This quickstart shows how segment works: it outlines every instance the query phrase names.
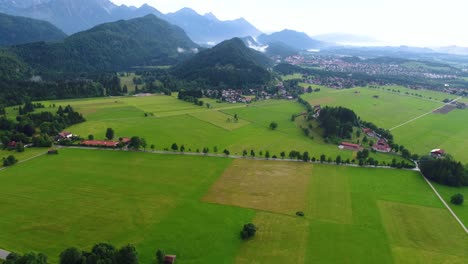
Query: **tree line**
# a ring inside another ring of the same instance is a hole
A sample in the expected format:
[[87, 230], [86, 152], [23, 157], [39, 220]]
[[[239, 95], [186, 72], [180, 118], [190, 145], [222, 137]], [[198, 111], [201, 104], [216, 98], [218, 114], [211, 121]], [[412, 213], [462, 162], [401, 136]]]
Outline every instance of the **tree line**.
[[419, 166], [424, 176], [429, 179], [438, 183], [450, 186], [460, 187], [463, 186], [468, 186], [468, 165], [463, 166], [461, 162], [455, 161], [452, 157], [448, 156], [442, 158], [436, 159], [430, 156], [426, 156], [421, 158], [419, 162]]
[[[24, 114], [24, 110], [22, 110], [23, 114], [18, 114], [15, 120], [10, 119], [5, 116], [0, 117], [0, 132], [1, 140], [4, 148], [7, 148], [9, 143], [13, 141], [21, 144], [27, 144], [32, 143], [36, 146], [43, 147], [50, 147], [52, 144], [51, 136], [54, 136], [65, 128], [85, 121], [84, 117], [73, 109], [70, 105], [69, 105], [64, 108], [60, 105], [55, 113], [46, 111], [35, 113], [30, 113]], [[22, 109], [28, 109], [27, 103]], [[33, 112], [34, 110], [34, 104], [29, 104], [33, 106]]]
[[[92, 247], [90, 251], [80, 250], [74, 247], [68, 248], [61, 252], [59, 256], [59, 263], [62, 264], [136, 264], [140, 263], [137, 250], [133, 245], [127, 245], [120, 248], [117, 248], [111, 244], [107, 243], [98, 243]], [[49, 263], [46, 255], [41, 253], [30, 252], [23, 255], [13, 252], [8, 255], [4, 263], [5, 264], [45, 264]], [[163, 250], [159, 249], [155, 252], [154, 259], [155, 263], [162, 264], [164, 263], [165, 254]]]

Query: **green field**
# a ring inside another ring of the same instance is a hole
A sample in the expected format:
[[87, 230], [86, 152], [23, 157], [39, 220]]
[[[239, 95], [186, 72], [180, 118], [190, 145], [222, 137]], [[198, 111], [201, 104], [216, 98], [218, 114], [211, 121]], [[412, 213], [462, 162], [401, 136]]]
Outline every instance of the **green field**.
[[[125, 86], [127, 86], [128, 92], [134, 92], [135, 90], [136, 85], [134, 84], [133, 79], [134, 78], [139, 77], [134, 73], [121, 73], [125, 75], [123, 76], [122, 76], [119, 74], [118, 74], [122, 88]], [[142, 88], [141, 86], [140, 88]]]
[[298, 73], [295, 74], [287, 75], [282, 76], [282, 78], [284, 81], [298, 79], [302, 79], [303, 77], [303, 75]]
[[[15, 150], [7, 151], [9, 150], [0, 150], [0, 161], [2, 161], [2, 160], [10, 155], [12, 155], [20, 162], [36, 156], [39, 155], [46, 153], [48, 149], [44, 148], [26, 148], [24, 152], [20, 152], [20, 153]], [[4, 166], [0, 163], [0, 167]]]
[[[464, 224], [464, 225], [468, 227], [468, 205], [467, 201], [468, 197], [468, 187], [454, 187], [446, 186], [435, 183], [433, 183], [434, 186], [444, 199], [447, 203], [457, 215]], [[465, 197], [465, 201], [463, 205], [455, 205], [451, 204], [450, 200], [453, 195], [458, 194], [456, 193], [460, 193]]]
[[[321, 92], [312, 93], [301, 96], [313, 105], [341, 106], [349, 108], [353, 110], [364, 120], [372, 122], [381, 127], [389, 129], [398, 125], [442, 106], [442, 103], [422, 99], [415, 97], [389, 92], [382, 90], [367, 88], [357, 88], [341, 90], [326, 88], [321, 88]], [[378, 99], [373, 97], [378, 95]]]
[[[271, 156], [279, 156], [280, 152], [295, 150], [302, 152], [307, 151], [314, 157], [319, 158], [322, 153], [335, 159], [337, 155], [341, 155], [343, 159], [354, 159], [356, 154], [351, 151], [344, 151], [332, 144], [326, 144], [318, 133], [314, 139], [305, 136], [300, 128], [300, 123], [291, 121], [291, 115], [304, 111], [303, 106], [295, 101], [279, 100], [260, 101], [249, 105], [240, 104], [218, 103], [212, 99], [203, 99], [211, 108], [197, 106], [178, 100], [173, 96], [150, 96], [148, 97], [124, 97], [44, 102], [47, 104], [54, 103], [58, 106], [70, 104], [78, 111], [85, 115], [87, 122], [68, 128], [70, 132], [86, 137], [91, 134], [97, 139], [103, 139], [107, 128], [111, 127], [116, 131], [116, 137], [129, 137], [137, 135], [145, 138], [149, 146], [154, 144], [157, 149], [169, 148], [174, 143], [185, 146], [186, 151], [194, 151], [208, 147], [212, 152], [215, 146], [221, 151], [227, 149], [233, 154], [241, 155], [244, 149], [249, 152], [252, 148], [256, 153], [270, 151]], [[379, 154], [371, 154], [380, 161], [390, 162], [395, 156]], [[268, 126], [273, 120], [279, 124], [277, 131], [271, 131]], [[237, 114], [239, 121], [233, 122], [233, 117]], [[144, 117], [145, 113], [153, 113], [149, 117]]]
[[408, 147], [414, 152], [423, 155], [428, 154], [432, 149], [441, 148], [445, 150], [456, 159], [468, 164], [468, 152], [465, 150], [468, 145], [468, 140], [467, 136], [468, 132], [468, 110], [455, 110], [447, 114], [430, 114], [396, 129], [392, 131], [396, 141]]
[[[131, 243], [138, 247], [141, 263], [150, 263], [156, 249], [163, 248], [168, 253], [177, 254], [177, 263], [440, 263], [441, 259], [449, 259], [451, 263], [462, 263], [468, 256], [468, 238], [422, 179], [416, 172], [384, 169], [368, 169], [286, 162], [153, 154], [99, 150], [61, 149], [59, 155], [43, 156], [0, 172], [0, 211], [0, 230], [9, 230], [0, 234], [0, 248], [22, 252], [34, 250], [46, 253], [52, 262], [56, 262], [60, 251], [70, 246], [88, 249], [97, 242], [106, 241], [119, 246]], [[239, 239], [240, 226], [252, 221], [259, 228], [256, 237], [245, 243]], [[305, 211], [305, 218], [294, 216], [297, 210]]]

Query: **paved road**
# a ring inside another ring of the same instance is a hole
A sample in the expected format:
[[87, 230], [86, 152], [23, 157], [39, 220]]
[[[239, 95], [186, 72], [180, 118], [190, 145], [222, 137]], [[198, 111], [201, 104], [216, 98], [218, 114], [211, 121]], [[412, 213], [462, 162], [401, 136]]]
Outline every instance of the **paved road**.
[[0, 259], [5, 260], [6, 260], [7, 256], [11, 253], [5, 250], [0, 249]]

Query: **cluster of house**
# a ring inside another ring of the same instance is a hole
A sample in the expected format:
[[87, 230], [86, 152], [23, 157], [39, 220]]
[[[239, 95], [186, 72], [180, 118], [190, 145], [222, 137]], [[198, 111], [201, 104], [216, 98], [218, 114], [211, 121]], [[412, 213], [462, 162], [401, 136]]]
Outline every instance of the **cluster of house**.
[[[373, 138], [377, 138], [377, 141], [372, 147], [373, 150], [379, 152], [387, 153], [391, 152], [392, 149], [388, 142], [385, 138], [378, 134], [376, 132], [369, 128], [363, 128], [362, 131], [369, 137]], [[356, 151], [360, 151], [364, 148], [358, 144], [355, 144], [347, 142], [342, 142], [339, 147], [340, 149], [344, 149]]]
[[222, 93], [222, 100], [227, 102], [235, 104], [236, 103], [250, 103], [252, 100], [252, 98], [244, 96], [241, 90], [234, 90], [228, 89], [230, 90], [223, 90]]

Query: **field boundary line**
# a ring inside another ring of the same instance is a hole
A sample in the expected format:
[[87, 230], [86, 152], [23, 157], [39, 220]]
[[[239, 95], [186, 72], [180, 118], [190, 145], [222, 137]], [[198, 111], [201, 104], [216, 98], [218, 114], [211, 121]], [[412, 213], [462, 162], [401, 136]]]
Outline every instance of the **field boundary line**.
[[[36, 158], [46, 155], [46, 152], [45, 152], [41, 154], [39, 154], [37, 155], [24, 160], [21, 160], [17, 163], [15, 165], [21, 164]], [[9, 166], [7, 167], [2, 167], [1, 166], [0, 171], [5, 170], [8, 168], [9, 168]]]
[[449, 206], [443, 198], [438, 192], [429, 180], [423, 175], [421, 171], [420, 172], [421, 175], [427, 183], [436, 195], [448, 210], [454, 218], [459, 224], [467, 235], [468, 235], [468, 229], [458, 217], [455, 213]]
[[459, 97], [455, 99], [447, 103], [446, 103], [442, 106], [430, 111], [430, 112], [424, 114], [414, 118], [401, 124], [389, 129], [389, 131], [391, 131], [398, 128], [403, 126], [414, 121], [426, 116], [433, 113], [438, 110], [441, 109], [446, 106], [452, 103], [457, 101], [463, 97]]
[[286, 158], [271, 158], [244, 156], [234, 155], [230, 155], [207, 153], [208, 154], [193, 152], [168, 151], [156, 150], [153, 151], [149, 150], [138, 150], [120, 149], [104, 148], [94, 147], [72, 146], [58, 146], [58, 148], [65, 149], [72, 149], [93, 150], [121, 152], [128, 152], [143, 153], [161, 155], [168, 155], [191, 156], [210, 157], [221, 158], [251, 160], [263, 161], [282, 162], [295, 162], [299, 163], [320, 164], [329, 166], [346, 167], [360, 168], [377, 169], [398, 170], [411, 171], [418, 171], [417, 167], [412, 169], [406, 168], [397, 168], [386, 166], [377, 166], [377, 167], [369, 165], [360, 166], [357, 164], [345, 164], [343, 163], [337, 164], [333, 162], [308, 161], [306, 162], [302, 160]]

